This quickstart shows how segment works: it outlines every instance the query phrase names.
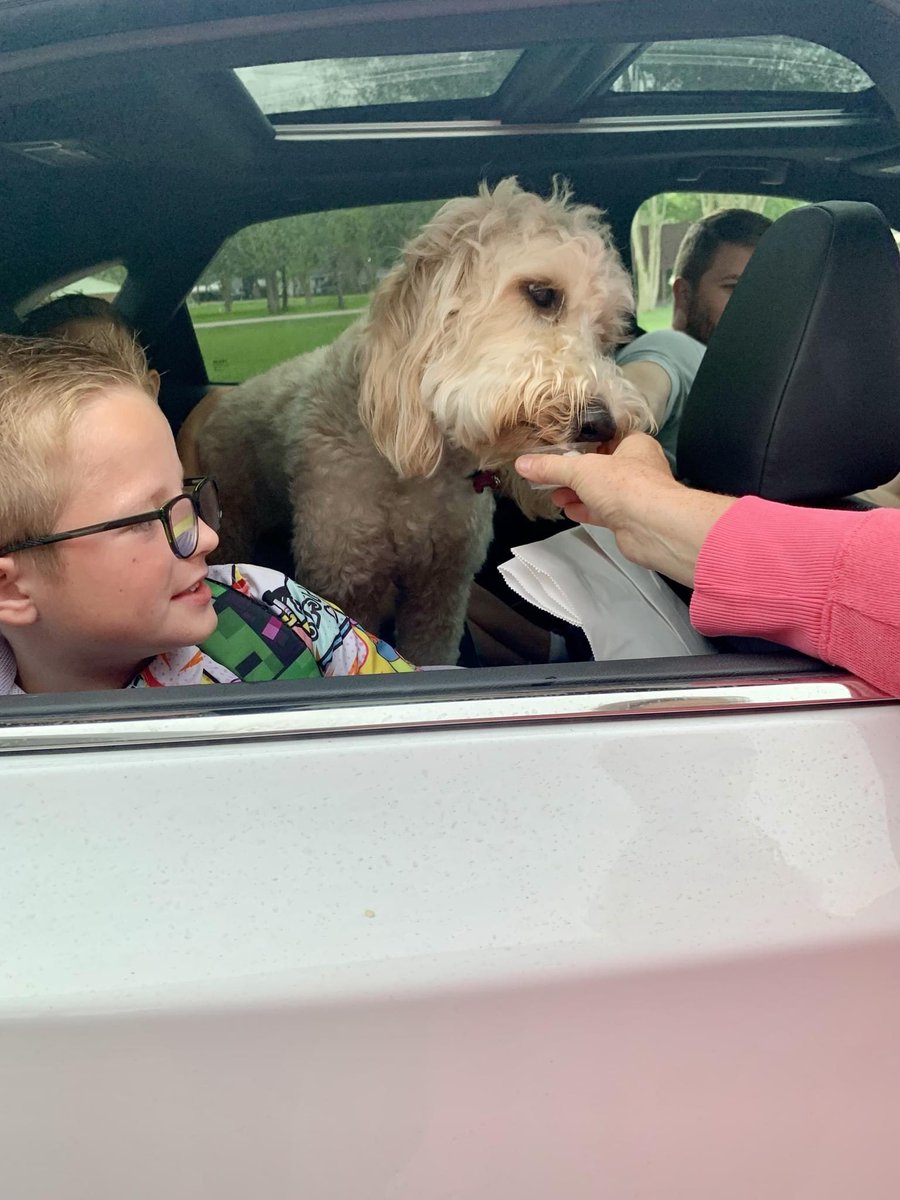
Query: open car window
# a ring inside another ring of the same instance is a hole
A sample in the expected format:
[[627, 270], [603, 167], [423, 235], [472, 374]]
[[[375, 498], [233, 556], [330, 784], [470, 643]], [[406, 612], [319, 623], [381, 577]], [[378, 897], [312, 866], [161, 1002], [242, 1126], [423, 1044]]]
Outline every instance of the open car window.
[[[209, 383], [234, 385], [335, 339], [358, 317], [405, 242], [436, 211], [441, 196], [472, 193], [482, 175], [520, 174], [526, 188], [546, 193], [555, 170], [572, 176], [576, 198], [607, 208], [621, 245], [635, 211], [632, 254], [639, 290], [638, 322], [648, 330], [670, 322], [668, 296], [674, 245], [687, 223], [714, 203], [755, 207], [761, 198], [728, 191], [729, 184], [773, 180], [760, 210], [774, 217], [796, 202], [773, 193], [814, 196], [821, 185], [821, 146], [836, 141], [833, 163], [872, 159], [872, 189], [896, 170], [894, 121], [866, 71], [830, 49], [790, 37], [602, 41], [593, 33], [580, 40], [498, 38], [495, 46], [404, 53], [304, 58], [297, 40], [284, 47], [282, 63], [241, 48], [201, 78], [187, 70], [167, 94], [161, 154], [172, 167], [144, 239], [133, 212], [147, 191], [141, 171], [155, 152], [152, 122], [137, 137], [109, 131], [96, 111], [86, 123], [83, 140], [105, 152], [95, 163], [64, 167], [36, 160], [29, 163], [49, 210], [76, 192], [83, 212], [93, 170], [107, 173], [95, 196], [110, 198], [106, 223], [126, 229], [136, 285], [129, 294], [150, 342], [163, 336], [184, 295], [202, 355], [178, 374], [177, 350], [162, 366], [165, 386], [192, 388], [191, 405]], [[18, 314], [65, 289], [113, 298], [123, 279], [106, 265], [49, 282], [16, 306]], [[710, 666], [685, 658], [655, 668], [671, 681], [700, 677]], [[598, 686], [621, 677], [620, 665], [584, 663], [581, 668]], [[229, 168], [233, 189], [212, 186], [217, 148], [234, 157]], [[702, 178], [723, 176], [722, 192], [687, 193], [695, 167]], [[37, 136], [23, 126], [6, 155], [21, 160], [26, 137]], [[221, 195], [221, 209], [207, 215], [197, 196]], [[535, 663], [530, 680], [542, 687], [554, 668]], [[84, 232], [85, 244], [103, 242], [103, 223]], [[181, 120], [196, 104], [197, 127]], [[257, 217], [294, 211], [298, 214], [260, 222]], [[118, 177], [128, 182], [117, 192], [107, 184]], [[224, 231], [238, 229], [216, 253]], [[653, 186], [663, 190], [637, 208]], [[465, 47], [465, 26], [455, 40]]]
[[42, 305], [65, 296], [82, 296], [100, 299], [112, 303], [120, 292], [127, 276], [127, 270], [119, 263], [101, 263], [87, 271], [82, 271], [45, 284], [23, 300], [16, 307], [16, 313], [21, 318]]
[[189, 309], [210, 379], [217, 383], [236, 383], [333, 340], [364, 311], [373, 288], [394, 263], [404, 242], [439, 208], [440, 200], [303, 214], [249, 226], [229, 239], [204, 272], [189, 299]]
[[740, 208], [759, 213], [773, 221], [804, 202], [785, 197], [724, 193], [696, 192], [666, 192], [650, 197], [641, 204], [634, 215], [631, 230], [631, 252], [636, 295], [638, 325], [646, 331], [670, 326], [672, 314], [672, 286], [673, 272], [679, 245], [692, 223], [726, 208]]

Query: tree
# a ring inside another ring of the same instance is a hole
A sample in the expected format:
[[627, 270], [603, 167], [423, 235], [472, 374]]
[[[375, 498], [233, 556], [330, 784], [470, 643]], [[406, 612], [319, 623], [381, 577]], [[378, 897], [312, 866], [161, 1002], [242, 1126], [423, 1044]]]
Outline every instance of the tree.
[[699, 193], [702, 217], [708, 216], [719, 210], [727, 208], [741, 208], [756, 212], [762, 213], [767, 200], [766, 196], [723, 193]]
[[632, 254], [636, 277], [638, 304], [643, 309], [656, 308], [659, 298], [661, 247], [661, 231], [667, 215], [667, 194], [657, 194], [641, 205], [635, 217], [632, 228]]
[[321, 264], [321, 239], [316, 218], [319, 214], [308, 214], [289, 218], [290, 226], [289, 249], [286, 266], [295, 287], [301, 289], [308, 304], [311, 299], [311, 275]]
[[842, 93], [861, 90], [871, 83], [859, 67], [826, 47], [788, 37], [777, 36], [653, 43], [633, 62], [616, 82], [613, 90], [622, 92], [721, 91], [827, 92]]
[[245, 247], [239, 233], [225, 242], [200, 278], [200, 282], [210, 284], [218, 284], [226, 314], [231, 312], [233, 300], [233, 280], [245, 273], [248, 263]]
[[247, 258], [253, 265], [255, 275], [264, 277], [267, 311], [274, 316], [280, 311], [281, 301], [279, 281], [286, 271], [286, 261], [290, 252], [290, 239], [289, 220], [280, 219], [251, 226], [237, 235], [246, 247]]
[[403, 244], [432, 216], [443, 201], [428, 201], [319, 212], [283, 218], [246, 227], [227, 241], [200, 280], [219, 284], [227, 312], [231, 310], [233, 277], [264, 281], [268, 312], [286, 311], [292, 287], [310, 297], [310, 277], [317, 269], [329, 277], [336, 292], [336, 307], [344, 308], [346, 292], [370, 291], [381, 273], [395, 261]]

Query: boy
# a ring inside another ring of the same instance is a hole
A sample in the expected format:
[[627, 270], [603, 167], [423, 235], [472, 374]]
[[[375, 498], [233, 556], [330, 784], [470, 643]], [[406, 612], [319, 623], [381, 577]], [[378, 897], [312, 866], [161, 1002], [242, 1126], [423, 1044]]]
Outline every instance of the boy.
[[129, 687], [410, 671], [411, 665], [332, 606], [282, 575], [256, 567], [206, 567], [206, 556], [217, 545], [218, 503], [212, 480], [184, 480], [169, 426], [157, 406], [139, 347], [130, 342], [128, 352], [61, 340], [0, 337], [0, 695], [94, 690]]

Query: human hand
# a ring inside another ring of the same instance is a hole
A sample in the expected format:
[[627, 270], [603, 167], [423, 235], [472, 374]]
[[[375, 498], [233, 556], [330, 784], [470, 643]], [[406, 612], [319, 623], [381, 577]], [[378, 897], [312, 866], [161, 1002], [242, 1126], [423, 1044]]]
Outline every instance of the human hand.
[[599, 447], [599, 452], [574, 455], [524, 455], [515, 462], [517, 472], [530, 482], [559, 485], [552, 497], [554, 503], [563, 508], [569, 518], [578, 522], [608, 526], [615, 532], [639, 515], [638, 510], [680, 487], [674, 481], [665, 455], [657, 441], [643, 433], [632, 433], [621, 438], [612, 452]]
[[655, 440], [642, 432], [625, 435], [611, 453], [580, 454], [576, 456], [525, 455], [516, 460], [516, 471], [531, 482], [560, 485], [551, 497], [573, 521], [605, 526], [613, 532], [621, 552], [633, 562], [664, 573], [687, 584], [692, 583], [696, 559], [706, 534], [724, 510], [733, 503], [733, 499], [687, 489], [674, 479], [662, 449]]

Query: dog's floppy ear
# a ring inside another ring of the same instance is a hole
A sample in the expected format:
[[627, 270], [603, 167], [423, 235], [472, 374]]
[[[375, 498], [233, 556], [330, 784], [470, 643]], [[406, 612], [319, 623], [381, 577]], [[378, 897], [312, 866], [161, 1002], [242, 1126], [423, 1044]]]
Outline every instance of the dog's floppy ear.
[[422, 376], [439, 334], [436, 327], [425, 333], [422, 309], [433, 265], [407, 255], [377, 287], [370, 307], [367, 330], [361, 349], [359, 410], [361, 419], [378, 449], [403, 478], [433, 474], [440, 462], [443, 445], [442, 433], [422, 400]]

